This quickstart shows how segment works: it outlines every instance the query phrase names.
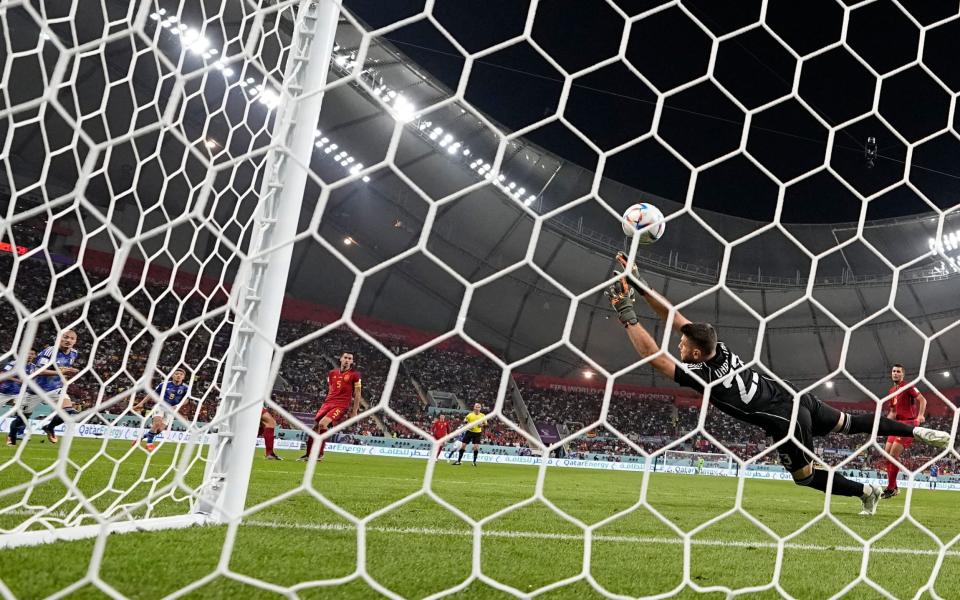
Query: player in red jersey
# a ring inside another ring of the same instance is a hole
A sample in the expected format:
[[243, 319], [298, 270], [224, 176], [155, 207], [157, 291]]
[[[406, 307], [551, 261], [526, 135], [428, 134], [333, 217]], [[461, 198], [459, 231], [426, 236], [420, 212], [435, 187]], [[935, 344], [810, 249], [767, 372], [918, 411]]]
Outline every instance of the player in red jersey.
[[258, 433], [258, 437], [263, 437], [265, 446], [265, 458], [268, 460], [283, 460], [274, 452], [275, 432], [277, 424], [275, 419], [265, 406], [261, 413], [261, 420]]
[[[438, 418], [432, 424], [431, 432], [434, 438], [438, 440], [448, 435], [449, 433], [450, 422], [446, 418], [445, 414], [440, 414]], [[443, 450], [443, 444], [438, 445], [437, 458], [439, 458]]]
[[[352, 368], [354, 359], [353, 352], [342, 352], [340, 356], [340, 368], [332, 370], [328, 373], [328, 393], [323, 403], [315, 416], [315, 424], [313, 430], [318, 433], [322, 434], [344, 417], [349, 410], [349, 419], [357, 415], [361, 399], [361, 374]], [[313, 436], [308, 436], [306, 443], [306, 453], [297, 460], [302, 461], [308, 461], [313, 443]], [[322, 440], [320, 447], [318, 460], [322, 459], [325, 447], [326, 440]]]
[[[903, 382], [905, 371], [902, 364], [894, 364], [891, 370], [891, 377], [893, 384], [886, 395], [892, 396], [890, 403], [890, 410], [887, 417], [912, 426], [917, 426], [925, 422], [926, 398], [914, 387]], [[885, 451], [898, 460], [904, 450], [912, 445], [913, 437], [888, 436], [885, 446]], [[899, 494], [897, 479], [899, 468], [893, 461], [888, 461], [887, 467], [888, 483], [881, 497], [885, 499], [893, 497]]]

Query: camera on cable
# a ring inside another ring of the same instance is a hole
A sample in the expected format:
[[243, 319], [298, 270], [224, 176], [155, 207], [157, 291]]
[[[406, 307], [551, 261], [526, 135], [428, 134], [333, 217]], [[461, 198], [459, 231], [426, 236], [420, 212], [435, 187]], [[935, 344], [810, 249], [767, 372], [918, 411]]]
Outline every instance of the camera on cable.
[[639, 244], [650, 244], [660, 239], [665, 231], [665, 220], [661, 211], [653, 205], [645, 203], [637, 203], [627, 208], [623, 213], [621, 223], [624, 234], [628, 237], [639, 236]]

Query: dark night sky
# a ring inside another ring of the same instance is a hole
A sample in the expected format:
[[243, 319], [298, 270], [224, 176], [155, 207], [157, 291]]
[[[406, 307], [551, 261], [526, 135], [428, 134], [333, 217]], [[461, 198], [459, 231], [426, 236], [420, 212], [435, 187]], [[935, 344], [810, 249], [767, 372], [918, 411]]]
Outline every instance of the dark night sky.
[[[471, 104], [509, 129], [522, 127], [555, 112], [563, 77], [526, 43], [519, 43], [476, 62], [465, 97]], [[657, 94], [619, 62], [575, 80], [565, 115], [604, 150], [648, 132]], [[574, 72], [617, 53], [624, 20], [602, 0], [543, 0], [534, 23], [533, 38], [563, 67]], [[660, 136], [696, 166], [737, 148], [746, 115], [711, 82], [704, 82], [667, 99], [659, 128]], [[711, 40], [676, 6], [634, 23], [625, 57], [655, 85], [667, 90], [706, 73]], [[798, 63], [772, 35], [758, 27], [721, 43], [714, 77], [750, 109], [789, 93]], [[774, 174], [787, 180], [822, 164], [829, 132], [794, 98], [753, 115], [747, 149]], [[874, 114], [836, 131], [830, 166], [862, 194], [872, 194], [903, 178], [907, 148]], [[876, 78], [842, 46], [805, 61], [800, 82], [799, 95], [832, 126], [871, 111]], [[947, 126], [950, 95], [918, 65], [884, 80], [879, 107], [881, 115], [905, 138], [915, 142]], [[919, 30], [890, 2], [882, 0], [852, 12], [847, 44], [882, 75], [911, 62], [917, 54]], [[753, 165], [740, 156], [700, 173], [694, 205], [754, 219], [771, 216], [777, 188]], [[437, 0], [433, 15], [470, 51], [478, 51], [522, 32], [528, 5], [524, 0]], [[838, 40], [844, 11], [834, 0], [770, 0], [766, 23], [798, 53], [809, 54]], [[643, 190], [682, 201], [688, 182], [688, 170], [653, 139], [610, 158], [606, 176]], [[960, 114], [948, 131], [914, 148], [910, 181], [941, 208], [955, 205], [960, 194]], [[788, 188], [785, 201], [784, 221], [820, 222], [857, 220], [861, 204], [832, 174], [822, 173]], [[387, 39], [440, 82], [455, 88], [464, 60], [431, 23], [422, 21], [387, 34]], [[960, 20], [934, 27], [927, 35], [923, 63], [956, 93], [960, 87]], [[758, 20], [760, 0], [729, 2], [698, 0], [683, 2], [717, 36]], [[527, 139], [590, 170], [595, 169], [597, 155], [559, 123], [530, 133]], [[373, 28], [421, 11], [422, 0], [349, 0], [345, 5]], [[902, 216], [930, 210], [912, 190], [902, 185], [871, 203], [868, 219]], [[915, 18], [925, 25], [958, 12], [958, 0], [905, 2]], [[632, 16], [664, 2], [615, 0]], [[880, 156], [872, 169], [866, 166], [864, 146], [869, 136], [876, 137]]]

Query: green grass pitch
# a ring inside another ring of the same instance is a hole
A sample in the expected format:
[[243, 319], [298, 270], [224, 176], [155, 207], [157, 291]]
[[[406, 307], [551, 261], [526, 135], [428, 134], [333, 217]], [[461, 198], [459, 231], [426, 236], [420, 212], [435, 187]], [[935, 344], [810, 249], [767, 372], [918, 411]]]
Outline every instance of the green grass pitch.
[[[788, 540], [778, 567], [776, 540], [736, 512], [695, 532], [685, 560], [685, 547], [677, 533], [643, 506], [595, 530], [588, 562], [582, 530], [534, 498], [538, 468], [487, 464], [454, 466], [437, 463], [430, 489], [473, 519], [481, 520], [523, 501], [522, 506], [488, 521], [476, 546], [471, 526], [424, 494], [366, 523], [366, 573], [399, 596], [418, 598], [457, 586], [471, 578], [475, 553], [481, 574], [525, 593], [584, 573], [585, 563], [593, 579], [611, 593], [638, 597], [675, 591], [680, 598], [725, 598], [722, 590], [702, 594], [683, 584], [686, 567], [689, 581], [702, 589], [717, 586], [738, 589], [767, 586], [776, 580], [794, 598], [824, 598], [836, 594], [861, 574], [899, 598], [913, 598], [929, 581], [942, 598], [960, 598], [960, 544], [950, 547], [938, 566], [938, 543], [910, 520], [923, 525], [946, 545], [960, 534], [957, 492], [919, 490], [882, 502], [875, 518], [858, 517], [859, 500], [835, 497], [830, 507], [834, 518], [865, 538], [879, 536], [867, 561], [855, 541], [827, 517]], [[206, 576], [209, 580], [186, 595], [191, 598], [282, 598], [280, 593], [247, 584], [246, 577], [284, 588], [301, 584], [295, 595], [307, 598], [373, 598], [382, 596], [358, 574], [358, 535], [354, 525], [303, 491], [259, 510], [237, 529], [228, 558], [222, 556], [231, 539], [224, 526], [112, 536], [105, 543], [96, 576], [125, 597], [160, 598]], [[636, 473], [550, 468], [543, 479], [543, 493], [550, 503], [589, 526], [636, 505], [640, 499], [685, 532], [734, 509], [739, 481], [731, 478]], [[418, 460], [328, 454], [313, 476], [314, 489], [359, 519], [421, 490], [428, 463]], [[129, 499], [143, 497], [154, 477], [162, 483], [175, 454], [173, 445], [165, 445], [150, 458], [125, 443], [75, 439], [69, 453], [74, 464], [66, 471], [86, 494], [111, 489], [94, 502], [101, 509], [122, 494]], [[0, 588], [19, 598], [42, 598], [84, 580], [99, 549], [90, 540], [0, 551]], [[742, 507], [778, 536], [792, 535], [824, 511], [824, 496], [786, 482], [744, 481]], [[266, 462], [258, 450], [247, 505], [256, 505], [302, 486], [306, 466], [293, 460], [298, 453], [283, 452], [284, 462]], [[57, 450], [34, 437], [21, 453], [22, 461], [39, 471], [53, 464]], [[547, 599], [602, 597], [582, 577], [539, 596]], [[11, 463], [12, 449], [0, 449], [0, 490], [26, 481], [29, 472]], [[64, 499], [67, 487], [51, 481], [34, 489], [29, 504], [44, 506]], [[511, 596], [475, 579], [451, 598], [506, 598]], [[31, 513], [22, 507], [0, 517], [0, 528], [10, 528]], [[850, 598], [883, 597], [865, 581], [847, 591]], [[74, 598], [104, 598], [103, 592], [89, 584], [71, 591]], [[178, 514], [185, 505], [167, 501], [157, 506], [154, 514]], [[770, 588], [745, 594], [750, 598], [782, 597]], [[329, 588], [307, 583], [338, 578], [346, 582]], [[223, 558], [232, 575], [212, 577]], [[23, 496], [0, 496], [0, 507], [9, 507]], [[56, 508], [60, 515], [76, 506], [69, 497]]]

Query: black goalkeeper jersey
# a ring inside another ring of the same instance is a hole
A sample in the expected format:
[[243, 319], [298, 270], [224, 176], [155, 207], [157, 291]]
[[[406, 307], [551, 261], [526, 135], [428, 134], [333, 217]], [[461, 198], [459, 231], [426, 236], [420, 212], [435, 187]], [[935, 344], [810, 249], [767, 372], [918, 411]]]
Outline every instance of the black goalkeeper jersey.
[[725, 343], [718, 342], [715, 354], [710, 360], [700, 363], [684, 364], [676, 369], [674, 379], [677, 384], [704, 393], [704, 386], [691, 374], [695, 374], [708, 384], [720, 380], [711, 389], [709, 400], [714, 406], [733, 417], [746, 422], [766, 427], [784, 419], [789, 420], [792, 408], [792, 394], [786, 391], [776, 382], [749, 368], [744, 368], [741, 359], [729, 350]]

